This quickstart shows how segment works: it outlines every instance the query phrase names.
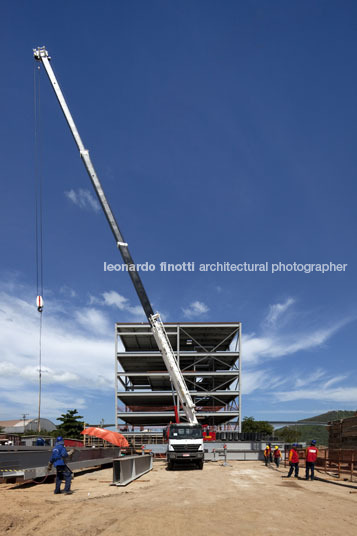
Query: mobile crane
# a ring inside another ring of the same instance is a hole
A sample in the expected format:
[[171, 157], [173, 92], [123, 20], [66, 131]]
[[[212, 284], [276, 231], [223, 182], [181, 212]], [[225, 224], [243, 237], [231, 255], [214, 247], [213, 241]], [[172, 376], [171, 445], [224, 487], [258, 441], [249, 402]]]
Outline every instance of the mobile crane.
[[188, 423], [179, 423], [178, 412], [175, 411], [177, 422], [169, 425], [165, 434], [168, 440], [167, 457], [168, 467], [172, 468], [175, 461], [191, 461], [197, 463], [199, 468], [203, 468], [204, 453], [203, 448], [202, 428], [197, 419], [195, 406], [175, 357], [172, 347], [166, 332], [159, 313], [154, 313], [153, 309], [129, 250], [128, 244], [124, 239], [106, 197], [89, 155], [89, 151], [85, 148], [50, 63], [50, 57], [45, 47], [38, 47], [33, 50], [35, 60], [40, 61], [43, 65], [77, 146], [82, 160], [109, 225], [123, 260], [128, 267], [128, 271], [138, 297], [151, 327], [152, 332], [169, 374], [170, 380], [175, 389]]

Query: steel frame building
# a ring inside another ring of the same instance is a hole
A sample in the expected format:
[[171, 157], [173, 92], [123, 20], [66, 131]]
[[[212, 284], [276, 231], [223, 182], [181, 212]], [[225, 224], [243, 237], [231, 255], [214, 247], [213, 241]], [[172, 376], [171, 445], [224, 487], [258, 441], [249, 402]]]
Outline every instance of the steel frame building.
[[[177, 360], [197, 409], [199, 423], [209, 425], [222, 425], [234, 419], [238, 432], [241, 428], [241, 323], [165, 323], [166, 330]], [[134, 426], [163, 426], [175, 420], [174, 405], [178, 405], [177, 395], [172, 389], [168, 374], [148, 323], [115, 323], [115, 370], [116, 386], [115, 409], [117, 430], [123, 423]], [[184, 414], [180, 410], [180, 418], [184, 420]]]

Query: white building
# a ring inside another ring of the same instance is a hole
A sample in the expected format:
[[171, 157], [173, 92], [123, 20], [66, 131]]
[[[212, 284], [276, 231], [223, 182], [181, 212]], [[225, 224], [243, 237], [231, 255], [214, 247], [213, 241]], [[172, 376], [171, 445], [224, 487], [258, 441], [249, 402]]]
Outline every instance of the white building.
[[[2, 428], [4, 432], [9, 434], [11, 433], [20, 434], [25, 432], [32, 431], [37, 432], [38, 428], [38, 419], [23, 419], [19, 420], [10, 420], [0, 421], [0, 428]], [[50, 432], [56, 429], [56, 425], [48, 419], [42, 418], [40, 420], [40, 426], [41, 432]]]

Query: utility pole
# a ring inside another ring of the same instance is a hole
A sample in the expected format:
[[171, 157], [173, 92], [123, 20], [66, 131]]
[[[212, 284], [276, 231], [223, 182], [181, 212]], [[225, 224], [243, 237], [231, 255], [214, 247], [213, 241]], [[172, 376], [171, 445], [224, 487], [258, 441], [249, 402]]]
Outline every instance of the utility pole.
[[26, 418], [26, 416], [30, 415], [27, 413], [23, 413], [22, 416], [23, 421], [23, 425], [24, 429], [23, 432], [25, 432]]

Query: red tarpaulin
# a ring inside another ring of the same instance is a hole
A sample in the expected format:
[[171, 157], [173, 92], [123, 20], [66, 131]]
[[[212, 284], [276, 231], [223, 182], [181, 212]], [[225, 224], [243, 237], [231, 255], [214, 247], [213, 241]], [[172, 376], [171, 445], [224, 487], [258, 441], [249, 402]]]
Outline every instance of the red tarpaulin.
[[96, 437], [101, 438], [110, 443], [123, 448], [129, 446], [129, 444], [125, 437], [121, 434], [116, 432], [104, 429], [95, 427], [90, 427], [83, 430], [80, 434], [87, 435]]

